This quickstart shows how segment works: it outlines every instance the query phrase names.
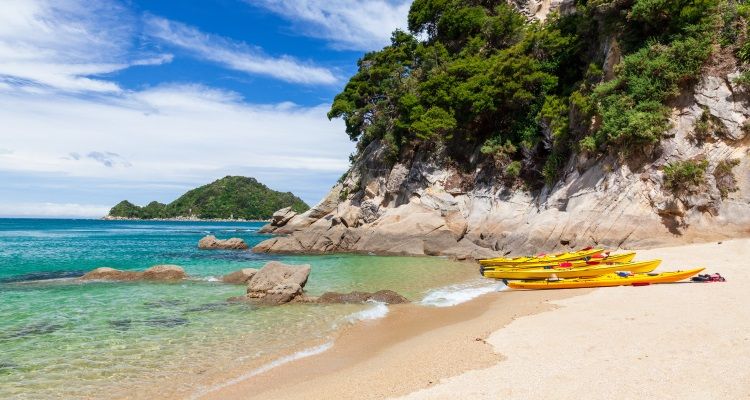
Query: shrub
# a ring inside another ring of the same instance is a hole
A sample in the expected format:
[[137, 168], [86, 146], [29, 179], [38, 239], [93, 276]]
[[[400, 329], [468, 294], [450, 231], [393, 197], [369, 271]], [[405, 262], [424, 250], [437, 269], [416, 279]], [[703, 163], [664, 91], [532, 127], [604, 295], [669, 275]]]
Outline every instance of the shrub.
[[582, 151], [590, 153], [594, 153], [595, 152], [597, 147], [596, 144], [595, 138], [591, 136], [587, 136], [585, 137], [579, 141], [579, 147], [580, 151]]
[[738, 189], [736, 178], [733, 172], [733, 168], [740, 164], [740, 160], [736, 159], [727, 159], [719, 162], [714, 170], [713, 174], [715, 178], [717, 187], [720, 192], [722, 198], [726, 198], [729, 193], [737, 191]]
[[511, 161], [505, 168], [505, 173], [508, 178], [516, 179], [519, 175], [520, 176], [522, 165], [520, 161]]
[[693, 187], [699, 186], [705, 182], [705, 173], [708, 166], [708, 161], [685, 160], [683, 161], [677, 161], [668, 164], [663, 168], [664, 176], [664, 186], [674, 192], [685, 191]]

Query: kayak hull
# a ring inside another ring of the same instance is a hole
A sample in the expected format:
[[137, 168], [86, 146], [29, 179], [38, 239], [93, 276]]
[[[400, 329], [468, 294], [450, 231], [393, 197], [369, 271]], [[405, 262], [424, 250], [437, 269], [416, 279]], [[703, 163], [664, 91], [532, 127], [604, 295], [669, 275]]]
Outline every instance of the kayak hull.
[[510, 265], [484, 265], [481, 267], [482, 271], [500, 270], [507, 269], [533, 268], [546, 267], [559, 267], [563, 264], [570, 264], [568, 267], [574, 268], [600, 264], [625, 263], [632, 262], [636, 255], [635, 251], [626, 253], [615, 254], [600, 258], [592, 258], [588, 260], [582, 260], [546, 262], [531, 262], [522, 264]]
[[604, 264], [592, 265], [576, 268], [542, 268], [530, 269], [526, 268], [495, 270], [488, 270], [483, 273], [485, 277], [497, 279], [508, 279], [521, 280], [557, 278], [575, 278], [592, 277], [609, 274], [619, 271], [626, 271], [642, 273], [652, 271], [658, 267], [662, 260], [651, 260], [636, 263], [620, 264]]
[[598, 248], [596, 249], [590, 249], [573, 252], [560, 253], [555, 255], [534, 257], [501, 258], [496, 258], [479, 260], [479, 264], [488, 266], [495, 265], [514, 265], [530, 263], [545, 262], [556, 262], [576, 260], [580, 260], [594, 255], [603, 252], [603, 249]]
[[513, 289], [561, 289], [584, 288], [606, 287], [619, 286], [641, 286], [653, 284], [670, 283], [677, 282], [691, 277], [701, 272], [704, 268], [691, 269], [691, 270], [667, 272], [653, 275], [649, 274], [637, 274], [627, 277], [623, 277], [613, 274], [591, 278], [581, 279], [565, 279], [557, 281], [540, 280], [534, 281], [518, 280], [520, 281], [510, 281], [506, 284]]

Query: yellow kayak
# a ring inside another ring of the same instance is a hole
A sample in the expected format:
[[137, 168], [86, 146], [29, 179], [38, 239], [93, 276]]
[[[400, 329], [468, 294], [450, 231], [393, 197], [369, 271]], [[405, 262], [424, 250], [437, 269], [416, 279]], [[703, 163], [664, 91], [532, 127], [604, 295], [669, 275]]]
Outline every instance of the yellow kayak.
[[480, 265], [510, 265], [540, 262], [556, 262], [576, 260], [580, 260], [602, 252], [604, 249], [596, 248], [588, 248], [573, 252], [567, 252], [550, 255], [530, 256], [511, 258], [495, 258], [479, 260]]
[[636, 254], [635, 252], [629, 252], [627, 253], [615, 254], [598, 257], [595, 255], [588, 260], [559, 261], [551, 262], [532, 262], [514, 265], [495, 265], [481, 266], [482, 271], [502, 270], [523, 268], [556, 267], [581, 267], [589, 265], [620, 263], [626, 263], [630, 262], [635, 258]]
[[617, 274], [612, 274], [590, 278], [565, 279], [557, 280], [540, 280], [532, 281], [526, 280], [514, 281], [510, 281], [506, 284], [513, 289], [554, 289], [577, 288], [607, 287], [612, 286], [626, 286], [630, 285], [637, 286], [665, 283], [670, 283], [680, 281], [691, 277], [701, 272], [705, 268], [698, 268], [684, 271], [678, 271], [659, 273], [642, 273], [624, 277]]
[[609, 274], [619, 271], [639, 272], [650, 272], [657, 268], [662, 260], [650, 260], [636, 263], [616, 264], [604, 264], [592, 265], [575, 268], [538, 268], [530, 269], [526, 268], [495, 270], [488, 270], [483, 273], [485, 277], [497, 279], [512, 279], [517, 280], [559, 278], [571, 278], [592, 277]]

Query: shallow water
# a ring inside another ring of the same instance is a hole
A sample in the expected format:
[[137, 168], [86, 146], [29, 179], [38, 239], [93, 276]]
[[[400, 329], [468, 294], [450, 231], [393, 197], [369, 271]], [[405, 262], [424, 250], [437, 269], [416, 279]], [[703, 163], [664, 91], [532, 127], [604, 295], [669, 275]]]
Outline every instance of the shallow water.
[[[179, 393], [190, 393], [205, 386], [212, 377], [258, 360], [273, 360], [285, 356], [306, 343], [327, 343], [336, 328], [361, 319], [377, 318], [388, 312], [381, 304], [317, 306], [298, 304], [267, 308], [224, 302], [227, 298], [243, 294], [244, 287], [215, 282], [219, 276], [244, 267], [260, 267], [269, 260], [312, 264], [312, 272], [305, 290], [312, 295], [333, 291], [393, 289], [415, 301], [426, 299], [425, 305], [450, 305], [492, 284], [475, 279], [474, 266], [438, 258], [381, 257], [357, 255], [289, 256], [257, 254], [247, 251], [199, 251], [195, 245], [203, 235], [211, 233], [221, 237], [241, 237], [251, 246], [267, 237], [256, 233], [262, 223], [168, 222], [0, 219], [0, 398], [94, 398], [126, 396], [129, 387], [178, 381], [175, 377], [196, 376], [190, 380], [180, 379]], [[78, 282], [72, 278], [96, 267], [107, 266], [122, 269], [141, 269], [165, 263], [182, 265], [192, 279], [178, 283], [152, 283]]]

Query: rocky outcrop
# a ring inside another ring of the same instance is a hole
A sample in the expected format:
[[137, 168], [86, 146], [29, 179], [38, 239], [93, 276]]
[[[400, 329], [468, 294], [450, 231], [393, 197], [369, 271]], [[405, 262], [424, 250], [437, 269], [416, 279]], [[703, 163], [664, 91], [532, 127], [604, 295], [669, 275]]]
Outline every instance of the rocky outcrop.
[[335, 303], [363, 303], [370, 301], [379, 302], [389, 304], [398, 304], [407, 303], [410, 301], [403, 296], [391, 290], [382, 290], [372, 293], [355, 291], [348, 293], [327, 292], [317, 298], [316, 302], [328, 304]]
[[247, 292], [246, 296], [230, 299], [235, 300], [247, 301], [267, 305], [276, 305], [289, 302], [301, 295], [310, 273], [311, 269], [310, 265], [288, 265], [275, 261], [268, 263], [262, 268], [253, 274], [252, 278], [247, 282]]
[[[279, 235], [257, 245], [253, 251], [279, 253], [370, 252], [395, 255], [443, 255], [462, 259], [567, 249], [592, 245], [639, 248], [750, 235], [750, 167], [748, 133], [750, 129], [750, 101], [747, 91], [731, 83], [738, 72], [707, 69], [698, 83], [674, 102], [671, 129], [658, 147], [631, 156], [577, 154], [562, 168], [560, 181], [532, 192], [507, 183], [488, 165], [469, 172], [457, 170], [438, 153], [418, 150], [401, 162], [389, 164], [384, 156], [384, 146], [375, 140], [362, 152], [341, 183], [337, 184], [320, 204], [307, 212], [289, 217], [283, 225], [267, 225], [267, 232]], [[677, 194], [665, 185], [664, 165], [681, 160], [706, 160], [707, 166], [703, 184]], [[612, 40], [602, 50], [609, 72], [620, 59], [617, 42]], [[698, 121], [709, 121], [710, 129], [697, 139]], [[726, 164], [733, 167], [727, 175]]]
[[222, 282], [230, 284], [245, 284], [256, 274], [258, 270], [253, 268], [243, 268], [243, 269], [227, 274], [222, 277]]
[[205, 250], [225, 249], [232, 250], [242, 250], [250, 248], [242, 239], [238, 238], [223, 239], [218, 239], [213, 235], [208, 235], [199, 240], [198, 247]]
[[186, 278], [186, 275], [182, 267], [175, 265], [158, 265], [149, 268], [144, 271], [128, 271], [105, 267], [98, 268], [91, 271], [82, 276], [79, 280], [98, 280], [121, 281], [136, 281], [140, 280], [153, 281], [178, 281]]
[[557, 12], [564, 16], [575, 11], [575, 0], [508, 0], [508, 2], [529, 19], [544, 21], [550, 12]]
[[291, 207], [287, 207], [279, 210], [275, 212], [272, 216], [271, 222], [259, 230], [259, 233], [266, 233], [274, 228], [280, 227], [284, 225], [292, 218], [298, 214], [294, 211], [293, 211]]

